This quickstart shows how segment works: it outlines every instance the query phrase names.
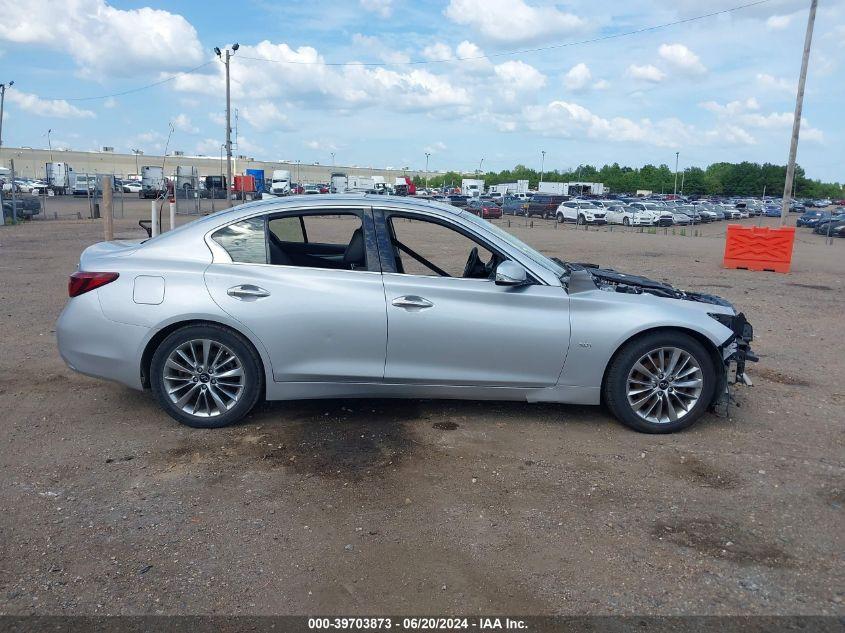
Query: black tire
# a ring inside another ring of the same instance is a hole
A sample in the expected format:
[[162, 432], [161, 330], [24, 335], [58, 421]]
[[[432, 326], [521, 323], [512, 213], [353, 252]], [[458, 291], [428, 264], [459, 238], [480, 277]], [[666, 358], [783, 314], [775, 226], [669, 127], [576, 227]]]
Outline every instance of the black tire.
[[579, 214], [576, 221], [577, 225], [583, 225], [586, 223], [586, 219], [584, 215]]
[[556, 218], [556, 222], [559, 224], [561, 224], [565, 222], [565, 218], [562, 213], [557, 213]]
[[623, 220], [623, 225], [626, 226], [630, 226], [630, 221], [628, 217], [624, 217]]
[[[610, 412], [623, 424], [639, 432], [658, 434], [670, 433], [687, 428], [696, 422], [706, 411], [712, 401], [717, 382], [717, 378], [712, 357], [702, 344], [692, 337], [681, 332], [667, 330], [645, 334], [635, 338], [624, 345], [614, 357], [609, 365], [603, 387], [603, 399]], [[628, 375], [635, 363], [645, 354], [660, 347], [673, 347], [683, 350], [692, 356], [701, 369], [703, 384], [697, 403], [681, 418], [673, 422], [651, 422], [639, 416], [628, 401], [627, 392]]]
[[[230, 425], [240, 420], [250, 412], [260, 398], [264, 382], [264, 375], [262, 362], [253, 347], [243, 336], [221, 326], [209, 324], [188, 326], [179, 329], [167, 336], [159, 345], [152, 358], [150, 373], [150, 381], [153, 393], [158, 403], [169, 415], [182, 424], [195, 428], [218, 428]], [[243, 391], [238, 401], [228, 410], [213, 417], [196, 416], [184, 411], [171, 401], [164, 383], [164, 367], [170, 354], [179, 346], [194, 339], [209, 339], [225, 346], [234, 353], [243, 367], [244, 379]]]

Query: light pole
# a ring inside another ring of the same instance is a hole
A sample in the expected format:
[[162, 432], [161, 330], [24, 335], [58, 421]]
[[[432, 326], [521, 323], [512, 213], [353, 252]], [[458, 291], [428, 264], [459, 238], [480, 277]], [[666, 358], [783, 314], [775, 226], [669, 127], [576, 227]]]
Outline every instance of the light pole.
[[50, 158], [51, 162], [53, 161], [52, 152], [51, 138], [51, 134], [52, 130], [48, 128], [47, 134], [49, 153], [50, 151]]
[[477, 171], [477, 176], [481, 174], [482, 172], [482, 168], [484, 160], [483, 156], [480, 161], [478, 170]]
[[428, 188], [428, 178], [429, 162], [430, 152], [425, 152], [426, 159], [425, 170], [425, 185], [426, 191]]
[[674, 177], [674, 195], [673, 199], [678, 197], [677, 196], [677, 185], [678, 185], [677, 181], [678, 171], [679, 151], [676, 151], [676, 161]]
[[332, 163], [332, 167], [336, 166], [335, 165], [335, 152], [331, 152]]
[[226, 94], [226, 168], [227, 180], [226, 184], [227, 198], [229, 206], [232, 206], [231, 196], [228, 195], [228, 188], [231, 184], [232, 178], [232, 168], [231, 115], [230, 82], [230, 59], [239, 48], [239, 44], [235, 43], [232, 47], [231, 51], [227, 48], [224, 55], [219, 47], [215, 47], [214, 51], [220, 59], [224, 62], [225, 68]]
[[5, 95], [6, 89], [11, 87], [14, 85], [14, 81], [9, 81], [8, 84], [4, 83], [0, 83], [0, 149], [2, 149], [2, 137], [3, 115]]
[[544, 173], [544, 161], [546, 152], [545, 150], [541, 150], [541, 167], [540, 176], [538, 182], [538, 192], [540, 189], [540, 184], [542, 180]]
[[139, 176], [140, 174], [138, 158], [139, 154], [143, 153], [140, 149], [136, 148], [132, 148], [131, 151], [135, 156], [136, 170], [136, 176]]

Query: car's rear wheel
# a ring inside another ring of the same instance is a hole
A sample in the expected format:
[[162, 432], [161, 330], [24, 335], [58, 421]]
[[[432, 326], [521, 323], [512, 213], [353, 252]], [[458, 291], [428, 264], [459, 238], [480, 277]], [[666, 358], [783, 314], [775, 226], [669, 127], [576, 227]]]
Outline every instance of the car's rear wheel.
[[716, 374], [712, 358], [703, 345], [689, 335], [680, 332], [664, 331], [643, 335], [627, 343], [612, 360], [607, 372], [603, 393], [605, 403], [613, 414], [624, 424], [640, 432], [653, 433], [669, 433], [689, 427], [704, 414], [712, 400], [716, 384]]
[[226, 426], [243, 418], [253, 407], [260, 396], [263, 372], [261, 362], [253, 348], [244, 338], [232, 331], [216, 325], [195, 325], [182, 328], [167, 336], [157, 349], [151, 362], [151, 387], [158, 403], [170, 416], [185, 425], [198, 428], [216, 428]]
[[623, 220], [623, 225], [628, 226], [630, 225], [630, 221], [628, 217], [624, 217]]

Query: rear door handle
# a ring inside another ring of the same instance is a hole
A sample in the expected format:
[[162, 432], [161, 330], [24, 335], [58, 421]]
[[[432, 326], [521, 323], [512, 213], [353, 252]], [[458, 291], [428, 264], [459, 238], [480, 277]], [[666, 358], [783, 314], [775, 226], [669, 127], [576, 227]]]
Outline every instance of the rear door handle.
[[270, 296], [270, 292], [257, 286], [250, 284], [245, 284], [228, 288], [227, 293], [228, 295], [241, 300], [254, 300], [256, 299]]
[[433, 303], [422, 297], [413, 295], [407, 295], [395, 298], [392, 302], [393, 306], [409, 309], [423, 309], [433, 307]]

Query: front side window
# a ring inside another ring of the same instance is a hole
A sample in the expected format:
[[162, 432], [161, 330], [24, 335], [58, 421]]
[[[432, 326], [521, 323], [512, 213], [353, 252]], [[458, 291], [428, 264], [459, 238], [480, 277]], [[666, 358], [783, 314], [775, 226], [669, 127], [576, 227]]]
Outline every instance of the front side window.
[[492, 279], [497, 265], [505, 258], [490, 250], [478, 241], [456, 230], [439, 223], [418, 218], [399, 217], [395, 215], [389, 218], [389, 225], [397, 271], [401, 274], [479, 279]]

